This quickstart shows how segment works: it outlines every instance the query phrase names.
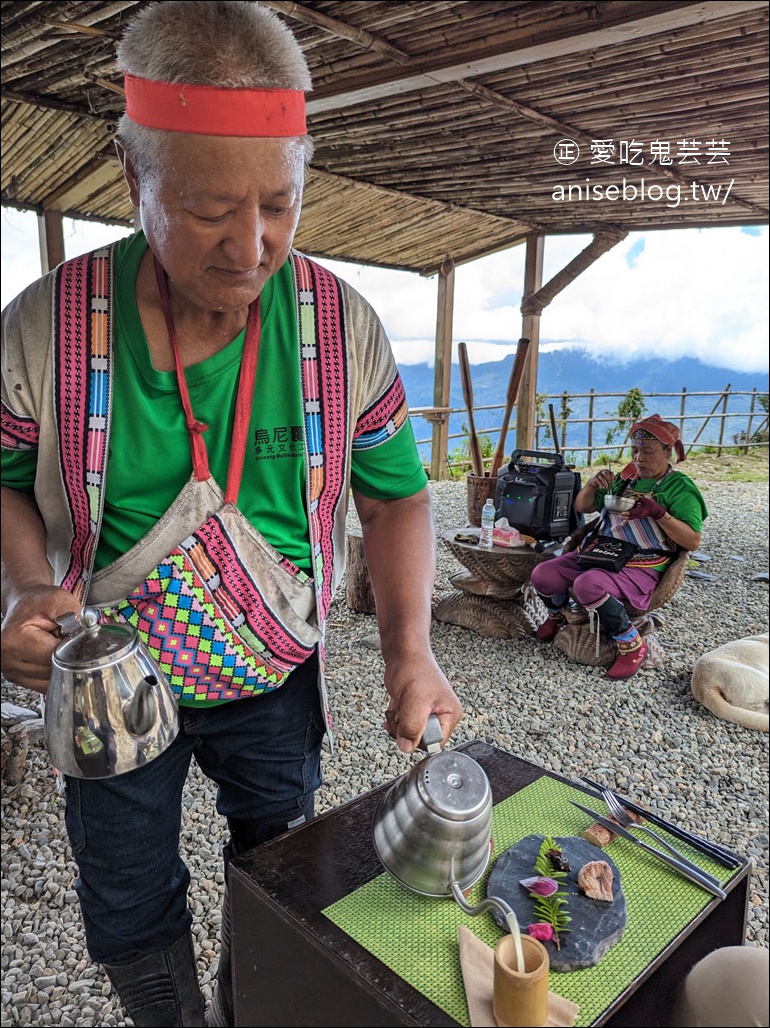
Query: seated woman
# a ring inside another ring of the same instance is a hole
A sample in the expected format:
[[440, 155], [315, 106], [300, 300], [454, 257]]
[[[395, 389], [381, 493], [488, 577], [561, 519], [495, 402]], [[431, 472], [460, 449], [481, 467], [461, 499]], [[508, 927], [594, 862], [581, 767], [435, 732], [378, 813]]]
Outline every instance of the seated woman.
[[[655, 414], [631, 426], [632, 460], [617, 476], [605, 468], [589, 479], [575, 498], [575, 509], [582, 514], [600, 510], [599, 534], [634, 543], [639, 549], [618, 572], [597, 568], [583, 569], [576, 562], [581, 548], [538, 564], [531, 574], [531, 583], [547, 607], [548, 616], [535, 635], [541, 641], [551, 641], [566, 622], [563, 614], [570, 586], [578, 603], [598, 617], [600, 627], [616, 642], [619, 655], [607, 673], [613, 679], [629, 679], [640, 669], [648, 649], [629, 617], [623, 602], [646, 611], [658, 580], [680, 547], [692, 552], [700, 547], [702, 523], [708, 513], [701, 493], [689, 477], [671, 467], [672, 448], [681, 462], [685, 457], [678, 428]], [[616, 493], [624, 486], [639, 498], [627, 512], [617, 513], [603, 509], [606, 492]]]

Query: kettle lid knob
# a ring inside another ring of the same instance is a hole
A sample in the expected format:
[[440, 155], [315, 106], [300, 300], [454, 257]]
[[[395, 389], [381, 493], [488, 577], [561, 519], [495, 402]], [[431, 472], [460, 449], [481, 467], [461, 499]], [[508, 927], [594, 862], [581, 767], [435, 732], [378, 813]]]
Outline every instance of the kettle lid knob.
[[100, 616], [98, 608], [86, 606], [82, 610], [80, 616], [80, 622], [83, 627], [87, 629], [91, 629], [99, 625]]
[[136, 632], [131, 626], [110, 622], [101, 624], [99, 608], [94, 607], [83, 607], [79, 615], [69, 613], [56, 619], [65, 637], [54, 650], [54, 663], [75, 670], [93, 670], [128, 654], [137, 644]]

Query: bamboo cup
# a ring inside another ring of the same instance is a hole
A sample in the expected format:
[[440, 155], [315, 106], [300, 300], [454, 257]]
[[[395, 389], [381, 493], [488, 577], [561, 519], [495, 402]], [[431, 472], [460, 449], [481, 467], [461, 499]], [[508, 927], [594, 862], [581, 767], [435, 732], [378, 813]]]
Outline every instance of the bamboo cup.
[[504, 936], [497, 942], [494, 953], [493, 988], [493, 1011], [498, 1028], [538, 1028], [546, 1023], [548, 1016], [549, 972], [550, 962], [547, 950], [539, 940], [527, 935], [521, 936], [524, 959], [524, 971], [519, 970], [513, 936], [509, 934]]

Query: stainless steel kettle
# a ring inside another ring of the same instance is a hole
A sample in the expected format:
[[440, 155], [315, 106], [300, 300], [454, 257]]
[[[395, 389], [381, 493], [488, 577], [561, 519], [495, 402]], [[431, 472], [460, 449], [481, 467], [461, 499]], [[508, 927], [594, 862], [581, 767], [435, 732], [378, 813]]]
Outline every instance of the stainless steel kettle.
[[171, 686], [132, 627], [114, 623], [100, 624], [98, 608], [84, 607], [79, 616], [71, 613], [56, 619], [65, 637], [53, 653], [51, 679], [45, 699], [44, 718], [46, 742], [52, 764], [62, 772], [78, 778], [99, 779], [123, 774], [155, 759], [171, 744], [179, 729], [178, 708]]
[[373, 824], [374, 845], [381, 862], [398, 880], [414, 891], [427, 896], [448, 896], [452, 894], [451, 883], [457, 881], [462, 892], [467, 891], [483, 874], [490, 858], [491, 838], [492, 796], [490, 784], [481, 766], [468, 755], [441, 748], [443, 734], [437, 717], [431, 714], [421, 744], [429, 754], [397, 780], [380, 801]]
[[429, 754], [398, 779], [383, 795], [375, 811], [373, 823], [373, 845], [380, 862], [391, 875], [413, 892], [432, 897], [453, 897], [465, 913], [476, 916], [492, 908], [502, 913], [513, 937], [519, 968], [524, 967], [519, 926], [514, 911], [507, 902], [498, 897], [487, 896], [474, 906], [464, 896], [485, 872], [491, 855], [492, 793], [489, 781], [482, 767], [467, 754], [442, 749], [443, 733], [438, 718], [431, 714], [420, 744]]

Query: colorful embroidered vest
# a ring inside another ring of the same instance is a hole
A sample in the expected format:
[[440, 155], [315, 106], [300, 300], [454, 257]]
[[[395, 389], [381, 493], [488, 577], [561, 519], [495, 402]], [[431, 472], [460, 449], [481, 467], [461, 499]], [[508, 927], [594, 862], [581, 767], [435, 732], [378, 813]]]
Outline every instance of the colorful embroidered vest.
[[[112, 250], [111, 246], [64, 263], [57, 271], [55, 293], [54, 393], [61, 467], [74, 528], [70, 565], [61, 583], [81, 600], [86, 596], [104, 507], [106, 462], [110, 432], [113, 312]], [[348, 448], [368, 448], [406, 418], [406, 401], [398, 375], [377, 403], [361, 416], [350, 441], [349, 386], [344, 310], [339, 282], [334, 275], [295, 251], [291, 255], [296, 294], [304, 428], [306, 442], [310, 537], [318, 622], [321, 632], [320, 657], [323, 671], [323, 626], [333, 597], [332, 587], [335, 556], [333, 527], [346, 484]]]

